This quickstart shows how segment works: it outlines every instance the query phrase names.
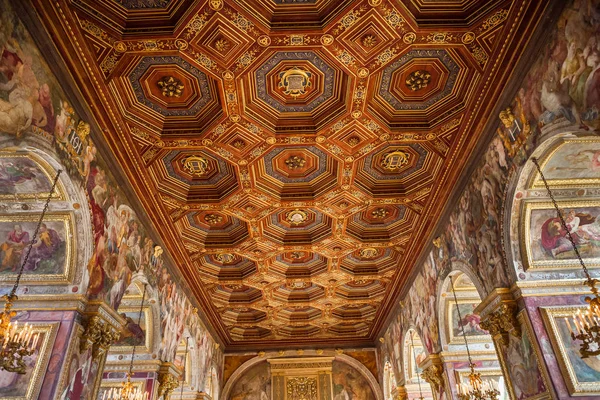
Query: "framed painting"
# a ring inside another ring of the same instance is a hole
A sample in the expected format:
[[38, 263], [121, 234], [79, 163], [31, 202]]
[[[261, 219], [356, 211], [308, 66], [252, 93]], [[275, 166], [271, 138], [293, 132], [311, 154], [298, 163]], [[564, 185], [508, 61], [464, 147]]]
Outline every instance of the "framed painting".
[[[500, 369], [493, 369], [477, 368], [476, 372], [481, 374], [481, 377], [484, 382], [489, 381], [493, 382], [498, 389], [500, 394], [496, 400], [508, 400], [510, 399], [508, 391], [506, 385], [504, 377]], [[456, 376], [456, 381], [461, 383], [468, 384], [470, 371], [469, 369], [462, 369], [458, 370], [455, 370]]]
[[180, 371], [185, 372], [184, 385], [188, 386], [191, 384], [192, 374], [192, 358], [189, 350], [186, 358], [185, 347], [182, 350], [181, 345], [177, 351], [173, 363]]
[[476, 298], [470, 299], [458, 299], [458, 305], [461, 319], [459, 320], [455, 301], [446, 300], [446, 318], [449, 323], [446, 325], [448, 341], [451, 344], [464, 344], [461, 327], [464, 327], [466, 335], [470, 343], [476, 343], [491, 342], [492, 340], [487, 331], [483, 330], [480, 326], [480, 316], [474, 313], [474, 309], [482, 302]]
[[531, 400], [549, 400], [554, 398], [550, 388], [550, 380], [544, 365], [540, 361], [542, 356], [536, 341], [534, 333], [524, 310], [518, 314], [517, 319], [520, 325], [521, 331], [520, 338], [509, 334], [509, 342], [508, 346], [501, 346], [497, 352], [504, 376], [509, 380], [505, 383], [512, 399]]
[[0, 371], [0, 400], [30, 400], [37, 399], [40, 392], [52, 350], [59, 323], [45, 324], [37, 324], [33, 323], [33, 332], [40, 335], [35, 351], [32, 355], [26, 358], [27, 372], [22, 375], [15, 373], [4, 371]]
[[121, 335], [118, 341], [111, 345], [111, 351], [116, 352], [122, 352], [131, 353], [133, 345], [137, 346], [135, 351], [150, 352], [153, 347], [153, 313], [150, 306], [144, 307], [139, 325], [138, 323], [139, 313], [139, 307], [135, 306], [120, 306], [118, 312], [127, 322], [125, 326], [121, 331]]
[[579, 348], [580, 342], [572, 340], [566, 318], [571, 316], [579, 310], [585, 311], [586, 307], [584, 304], [580, 306], [567, 306], [541, 307], [543, 319], [547, 329], [551, 343], [558, 360], [558, 363], [570, 394], [576, 396], [600, 396], [600, 356], [595, 356], [586, 359], [582, 359], [579, 352]]
[[[409, 355], [406, 360], [407, 366], [407, 379], [411, 382], [417, 382], [417, 376], [422, 373], [422, 368], [419, 367], [419, 364], [423, 362], [427, 355], [425, 351], [423, 346], [420, 346], [408, 344], [407, 347], [407, 351]], [[411, 355], [414, 354], [414, 356]]]
[[[564, 139], [557, 145], [550, 152], [540, 165], [547, 181], [551, 187], [559, 187], [563, 188], [574, 187], [578, 188], [583, 187], [591, 187], [600, 186], [600, 140], [596, 138], [584, 137], [586, 138], [572, 138]], [[544, 189], [544, 185], [538, 172], [533, 179], [532, 187], [536, 189]]]
[[[566, 232], [563, 228], [552, 203], [548, 202], [527, 202], [524, 208], [521, 229], [521, 249], [526, 269], [536, 269], [540, 270], [580, 268], [580, 266]], [[589, 267], [595, 267], [600, 266], [600, 201], [559, 201], [559, 206], [565, 213], [565, 220], [573, 237], [576, 241], [580, 252]]]
[[[29, 152], [5, 150], [0, 152], [0, 200], [11, 201], [35, 200], [41, 198], [48, 198], [56, 172], [49, 164], [34, 153]], [[52, 199], [57, 200], [64, 200], [64, 191], [59, 180], [57, 187], [58, 189], [52, 195]]]
[[[22, 278], [22, 282], [46, 284], [65, 284], [72, 280], [73, 273], [75, 241], [73, 219], [69, 213], [47, 213], [41, 227], [26, 264]], [[33, 239], [33, 235], [39, 219], [39, 214], [29, 214], [27, 215], [0, 215], [0, 282], [10, 282], [14, 281], [27, 251], [28, 246]]]

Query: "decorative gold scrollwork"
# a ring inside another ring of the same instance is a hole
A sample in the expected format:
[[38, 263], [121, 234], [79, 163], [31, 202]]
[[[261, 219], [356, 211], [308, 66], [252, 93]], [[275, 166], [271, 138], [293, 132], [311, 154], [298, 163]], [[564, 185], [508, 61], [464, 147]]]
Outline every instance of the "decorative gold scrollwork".
[[426, 381], [431, 385], [435, 392], [439, 393], [444, 390], [445, 385], [444, 374], [443, 366], [439, 364], [433, 364], [428, 367], [424, 369], [421, 376]]
[[177, 378], [171, 374], [166, 372], [164, 373], [160, 373], [158, 377], [159, 386], [158, 391], [158, 396], [160, 399], [161, 395], [165, 399], [169, 398], [170, 394], [179, 386], [179, 382]]
[[114, 342], [119, 339], [120, 333], [113, 327], [98, 316], [92, 316], [89, 320], [82, 336], [80, 345], [81, 351], [85, 351], [92, 347], [92, 357], [97, 358], [103, 356]]
[[508, 346], [509, 342], [509, 338], [511, 334], [516, 337], [521, 338], [521, 332], [520, 325], [517, 319], [517, 306], [514, 304], [505, 304], [500, 304], [500, 307], [483, 318], [480, 324], [481, 328], [488, 330], [493, 338], [498, 338], [503, 346]]

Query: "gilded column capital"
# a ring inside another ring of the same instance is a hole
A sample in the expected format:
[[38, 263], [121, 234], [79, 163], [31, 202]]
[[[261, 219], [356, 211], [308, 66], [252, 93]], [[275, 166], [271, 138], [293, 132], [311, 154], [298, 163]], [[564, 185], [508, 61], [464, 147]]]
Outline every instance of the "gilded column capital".
[[429, 354], [421, 365], [423, 371], [421, 375], [424, 380], [428, 382], [431, 386], [434, 392], [438, 393], [442, 393], [445, 389], [444, 364], [439, 354]]
[[82, 335], [80, 345], [81, 351], [85, 351], [92, 347], [92, 355], [95, 359], [103, 356], [106, 354], [112, 343], [118, 340], [120, 336], [119, 330], [109, 323], [99, 315], [94, 315], [88, 319], [84, 326], [84, 331]]
[[161, 398], [167, 399], [174, 390], [179, 386], [180, 382], [177, 375], [177, 371], [175, 367], [172, 363], [163, 363], [160, 367], [158, 375], [158, 397]]
[[517, 316], [519, 310], [517, 304], [512, 295], [507, 289], [496, 289], [476, 308], [475, 312], [481, 315], [480, 327], [490, 332], [491, 336], [505, 346], [508, 345], [510, 335], [521, 338], [521, 331]]

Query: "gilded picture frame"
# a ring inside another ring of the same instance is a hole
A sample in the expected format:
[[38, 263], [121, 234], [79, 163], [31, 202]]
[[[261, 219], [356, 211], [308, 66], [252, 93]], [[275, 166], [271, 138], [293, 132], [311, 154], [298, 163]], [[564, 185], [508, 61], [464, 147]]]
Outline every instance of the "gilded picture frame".
[[[77, 248], [77, 241], [74, 226], [74, 216], [68, 212], [47, 212], [44, 217], [44, 222], [59, 222], [64, 232], [65, 254], [64, 268], [62, 273], [54, 274], [31, 274], [26, 272], [21, 276], [21, 281], [31, 284], [58, 285], [68, 284], [73, 281], [75, 260], [76, 255], [74, 250]], [[39, 220], [39, 214], [28, 214], [24, 215], [0, 215], [0, 223], [7, 223], [16, 224], [29, 223], [33, 225], [37, 224]], [[13, 273], [0, 274], [0, 282], [14, 282], [17, 276], [17, 270]], [[5, 238], [0, 238], [0, 246], [5, 240]]]
[[[583, 138], [564, 138], [557, 143], [546, 155], [539, 165], [546, 176], [547, 175], [548, 164], [557, 154], [560, 150], [566, 147], [571, 147], [579, 145], [583, 145], [587, 147], [595, 145], [600, 145], [600, 139], [589, 137]], [[598, 178], [571, 178], [555, 179], [551, 177], [545, 177], [550, 187], [555, 188], [571, 188], [592, 187], [596, 187], [600, 186], [600, 174]], [[536, 172], [530, 180], [528, 187], [535, 189], [545, 189], [545, 186], [538, 171]]]
[[[28, 159], [38, 166], [50, 184], [54, 181], [56, 174], [55, 170], [49, 163], [33, 152], [14, 151], [14, 150], [9, 149], [7, 150], [0, 150], [0, 159]], [[40, 192], [36, 193], [26, 193], [4, 194], [0, 194], [0, 200], [14, 202], [18, 202], [45, 199], [49, 196], [50, 192]], [[57, 200], [62, 201], [66, 200], [65, 193], [65, 189], [59, 179], [59, 181], [55, 190], [51, 197], [52, 200]]]
[[[597, 381], [585, 382], [580, 379], [572, 360], [577, 356], [572, 348], [565, 347], [565, 339], [570, 343], [575, 344], [570, 337], [564, 337], [567, 333], [560, 325], [564, 324], [565, 317], [569, 317], [579, 310], [584, 311], [587, 309], [587, 305], [576, 305], [572, 306], [562, 306], [540, 307], [543, 320], [549, 334], [549, 338], [552, 346], [557, 357], [557, 361], [568, 390], [572, 396], [600, 396], [600, 377]], [[582, 362], [586, 363], [579, 357]], [[600, 360], [598, 364], [600, 367]]]
[[[541, 260], [535, 258], [533, 245], [537, 239], [533, 239], [531, 230], [532, 220], [532, 214], [537, 211], [541, 210], [545, 212], [550, 216], [557, 217], [552, 201], [534, 202], [528, 201], [524, 206], [521, 220], [520, 231], [520, 247], [525, 270], [543, 270], [570, 269], [577, 269], [581, 268], [579, 262], [575, 256], [567, 258], [565, 256]], [[600, 201], [581, 201], [568, 200], [564, 201], [557, 201], [559, 207], [563, 210], [598, 208], [600, 213]], [[587, 258], [584, 253], [582, 253], [588, 267], [600, 267], [600, 257]], [[538, 248], [536, 251], [541, 252]]]
[[[453, 326], [453, 317], [456, 312], [456, 303], [447, 298], [446, 303], [446, 322], [445, 327], [448, 340], [448, 344], [453, 344], [464, 345], [464, 340], [462, 336], [462, 333], [457, 336], [454, 335]], [[493, 341], [489, 334], [473, 335], [467, 335], [468, 341], [470, 343], [489, 343]], [[476, 297], [471, 298], [463, 298], [457, 299], [458, 304], [478, 304], [482, 301]], [[465, 318], [465, 315], [461, 316]]]
[[[524, 309], [517, 316], [517, 320], [521, 329], [521, 335], [527, 335], [535, 356], [537, 365], [546, 389], [546, 391], [523, 399], [524, 400], [549, 400], [554, 398], [551, 389], [552, 385], [547, 371], [542, 361], [542, 355], [535, 337], [533, 329]], [[498, 359], [500, 363], [504, 378], [508, 377], [506, 381], [507, 390], [509, 391], [511, 400], [518, 398], [512, 385], [510, 371], [511, 366], [507, 362], [502, 351], [497, 351]], [[496, 342], [495, 346], [499, 346]]]
[[[153, 312], [151, 306], [144, 306], [143, 310], [144, 330], [145, 333], [144, 346], [136, 345], [136, 352], [144, 352], [151, 353], [154, 345], [154, 335]], [[133, 319], [137, 324], [137, 316], [139, 312], [139, 306], [121, 306], [118, 310], [118, 314], [125, 313], [130, 313], [135, 314]], [[127, 345], [112, 345], [109, 351], [116, 353], [131, 353], [133, 349], [133, 346]]]
[[24, 396], [0, 396], [0, 400], [33, 400], [38, 398], [43, 382], [44, 377], [46, 372], [58, 330], [59, 323], [41, 324], [34, 323], [31, 324], [33, 332], [42, 335], [39, 346], [38, 357], [33, 367], [33, 371], [29, 380]]

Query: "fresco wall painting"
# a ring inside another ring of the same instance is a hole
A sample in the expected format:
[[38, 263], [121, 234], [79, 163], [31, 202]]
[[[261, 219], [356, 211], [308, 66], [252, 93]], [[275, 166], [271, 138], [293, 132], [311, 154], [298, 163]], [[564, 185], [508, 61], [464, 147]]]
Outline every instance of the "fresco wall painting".
[[479, 299], [459, 299], [458, 303], [461, 319], [459, 318], [454, 300], [446, 300], [446, 321], [449, 321], [446, 327], [448, 334], [448, 340], [449, 344], [464, 344], [464, 340], [462, 336], [462, 327], [465, 333], [468, 338], [469, 343], [476, 343], [491, 342], [491, 338], [487, 332], [479, 326], [481, 319], [479, 315], [474, 313], [475, 308], [480, 304]]
[[375, 395], [374, 395], [370, 385], [363, 375], [358, 371], [356, 369], [345, 363], [333, 360], [332, 373], [333, 389], [334, 395], [333, 400], [375, 400]]
[[[527, 268], [540, 269], [557, 269], [580, 268], [580, 264], [576, 257], [571, 244], [551, 202], [527, 202], [524, 207], [524, 212], [522, 218], [522, 230], [521, 253], [526, 256], [523, 260]], [[587, 265], [591, 267], [600, 266], [600, 217], [600, 202], [594, 201], [566, 201], [560, 200], [558, 204], [565, 214], [565, 220], [572, 236], [575, 240], [579, 250]]]
[[571, 395], [580, 396], [600, 396], [600, 356], [591, 356], [585, 359], [582, 358], [579, 352], [580, 342], [571, 339], [569, 327], [567, 324], [566, 317], [570, 317], [579, 310], [585, 312], [587, 306], [559, 306], [555, 307], [541, 307], [544, 323], [549, 334], [549, 338], [557, 358], [560, 369], [567, 385], [567, 389]]
[[121, 306], [118, 311], [121, 316], [126, 320], [126, 326], [122, 329], [120, 337], [115, 343], [111, 345], [111, 351], [116, 352], [131, 352], [132, 346], [136, 345], [136, 352], [150, 352], [154, 349], [152, 340], [154, 336], [153, 329], [153, 313], [151, 307], [145, 305], [140, 322], [138, 325], [139, 311], [139, 307], [130, 306], [126, 307]]
[[[72, 281], [74, 248], [76, 244], [74, 233], [73, 219], [70, 214], [50, 212], [46, 214], [38, 235], [30, 253], [29, 258], [24, 268], [24, 274], [22, 278], [24, 282], [48, 284], [64, 284]], [[14, 281], [24, 258], [26, 250], [33, 239], [33, 234], [39, 220], [39, 214], [26, 214], [22, 215], [0, 215], [0, 281]]]
[[544, 365], [542, 363], [542, 358], [531, 326], [525, 311], [521, 311], [517, 317], [521, 331], [520, 338], [510, 334], [507, 347], [499, 344], [497, 353], [505, 376], [510, 379], [510, 384], [507, 385], [513, 399], [522, 400], [537, 399], [552, 399], [550, 381]]
[[235, 383], [231, 391], [230, 398], [229, 400], [271, 400], [271, 378], [269, 364], [265, 361], [257, 364], [252, 367], [241, 376]]
[[[42, 159], [38, 156], [30, 152], [23, 152], [8, 150], [0, 150], [0, 199], [8, 201], [39, 199], [48, 197], [56, 172]], [[62, 187], [59, 183], [58, 188], [52, 195], [52, 198], [60, 200], [64, 199]]]
[[[545, 157], [541, 164], [541, 167], [545, 177], [551, 187], [585, 187], [600, 186], [600, 139], [587, 136], [583, 138], [565, 138], [559, 141], [549, 153]], [[534, 174], [532, 188], [544, 188], [539, 172]]]

